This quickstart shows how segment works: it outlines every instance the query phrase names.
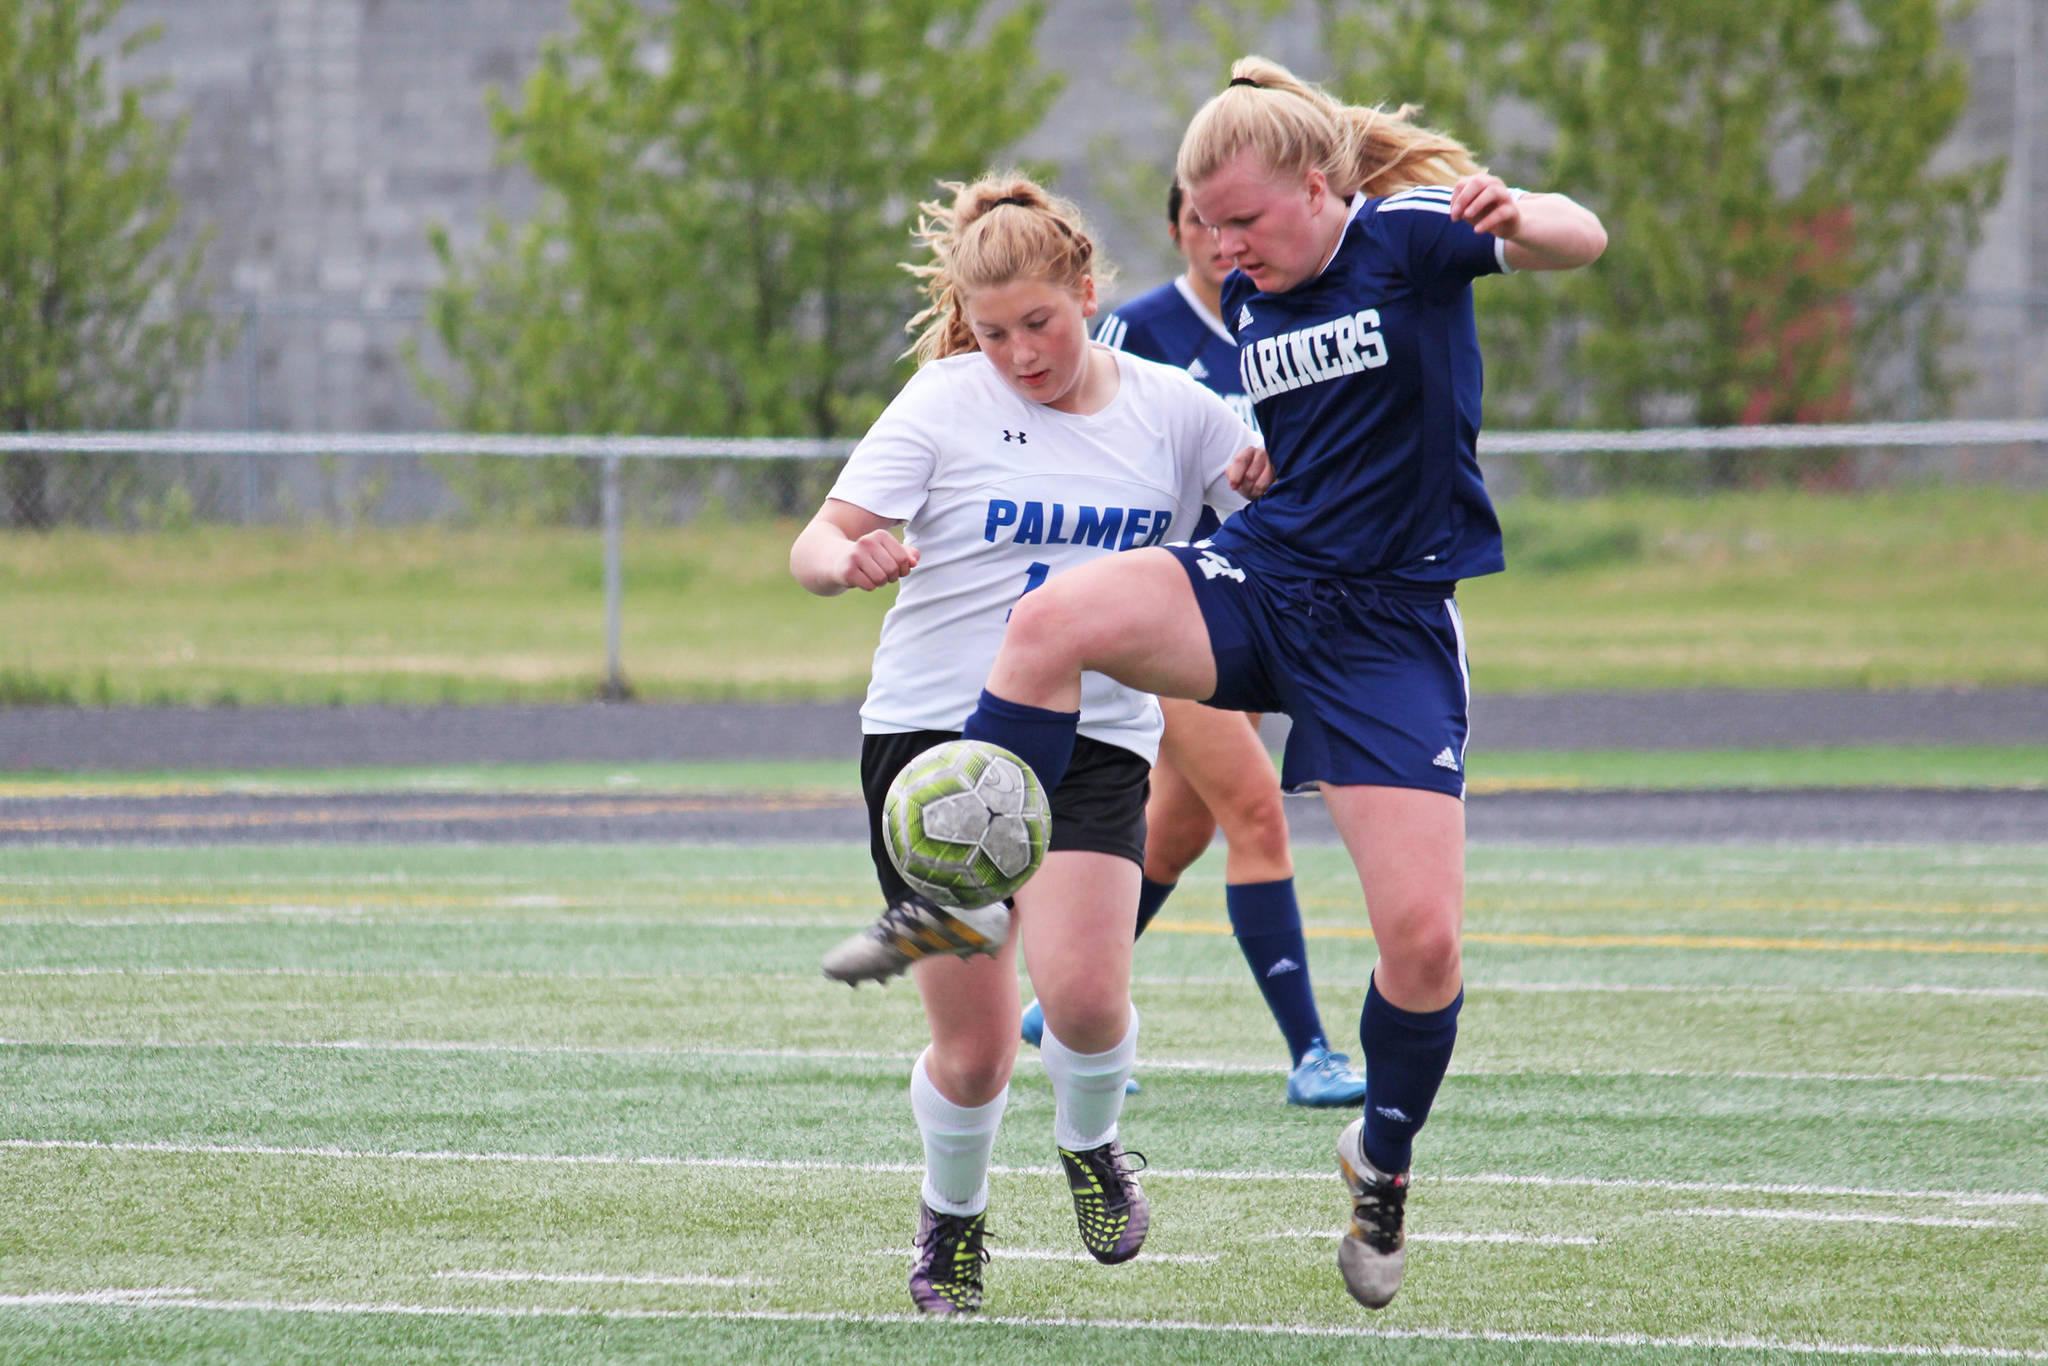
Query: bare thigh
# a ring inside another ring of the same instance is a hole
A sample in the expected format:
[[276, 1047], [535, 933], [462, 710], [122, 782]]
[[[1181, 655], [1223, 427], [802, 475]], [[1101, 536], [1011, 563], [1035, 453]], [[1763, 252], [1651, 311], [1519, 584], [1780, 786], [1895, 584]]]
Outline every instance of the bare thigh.
[[978, 1106], [995, 1098], [1009, 1082], [1018, 1049], [1021, 1008], [1016, 970], [1018, 936], [1013, 932], [997, 955], [962, 958], [939, 956], [922, 959], [910, 969], [931, 1028], [932, 1046], [926, 1056], [926, 1071], [942, 1096], [959, 1106]]
[[1244, 714], [1176, 700], [1163, 701], [1167, 723], [1162, 752], [1228, 840], [1227, 880], [1232, 883], [1265, 882], [1291, 877], [1293, 868], [1278, 778], [1252, 718]]
[[1052, 853], [1016, 898], [1025, 954], [1032, 984], [1049, 1029], [1063, 1043], [1082, 1054], [1106, 1051], [1122, 1039], [1128, 1027], [1130, 976], [1140, 878], [1139, 866], [1125, 857], [1100, 853], [1067, 851]]
[[1323, 785], [1323, 797], [1358, 872], [1380, 958], [1373, 975], [1380, 992], [1393, 1006], [1424, 1013], [1449, 1005], [1462, 987], [1460, 943], [1464, 884], [1464, 804], [1454, 796], [1421, 790], [1378, 786]]
[[1003, 699], [1067, 712], [1079, 707], [1081, 671], [1094, 670], [1131, 686], [1163, 696], [1202, 699], [1216, 691], [1216, 672], [1206, 624], [1181, 562], [1164, 549], [1150, 548], [1106, 556], [1058, 575], [1017, 601], [989, 678], [989, 689]]

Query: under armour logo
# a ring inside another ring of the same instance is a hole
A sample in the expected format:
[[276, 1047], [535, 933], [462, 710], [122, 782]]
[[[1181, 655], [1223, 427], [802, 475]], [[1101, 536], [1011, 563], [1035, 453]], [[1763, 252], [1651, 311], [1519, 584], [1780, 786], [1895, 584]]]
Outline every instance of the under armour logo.
[[1021, 430], [1014, 433], [1004, 428], [1003, 435], [1006, 443], [1014, 441], [1018, 444], [1027, 444], [1027, 434]]

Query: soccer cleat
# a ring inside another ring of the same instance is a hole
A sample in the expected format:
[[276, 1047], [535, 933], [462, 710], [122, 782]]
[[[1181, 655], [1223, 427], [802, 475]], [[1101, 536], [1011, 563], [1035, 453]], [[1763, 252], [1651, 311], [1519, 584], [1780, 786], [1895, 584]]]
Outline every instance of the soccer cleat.
[[981, 1309], [983, 1293], [982, 1269], [989, 1256], [985, 1248], [986, 1210], [969, 1216], [936, 1212], [920, 1201], [916, 1251], [909, 1280], [910, 1295], [919, 1310], [930, 1315], [971, 1314]]
[[1338, 1262], [1347, 1289], [1360, 1304], [1375, 1309], [1387, 1306], [1398, 1291], [1405, 1269], [1404, 1207], [1410, 1180], [1408, 1172], [1390, 1175], [1377, 1169], [1363, 1154], [1364, 1121], [1361, 1116], [1344, 1129], [1336, 1145], [1340, 1170], [1353, 1201], [1352, 1216], [1338, 1248]]
[[1305, 1051], [1299, 1063], [1290, 1073], [1286, 1090], [1288, 1104], [1311, 1107], [1334, 1107], [1360, 1104], [1367, 1090], [1365, 1078], [1350, 1067], [1348, 1055], [1332, 1052], [1322, 1045], [1314, 1045]]
[[1142, 1154], [1125, 1152], [1118, 1141], [1113, 1141], [1078, 1153], [1059, 1147], [1058, 1151], [1073, 1197], [1083, 1246], [1102, 1264], [1119, 1264], [1137, 1255], [1149, 1229], [1149, 1205], [1135, 1174], [1146, 1164]]
[[[1042, 1006], [1035, 999], [1023, 1011], [1020, 1031], [1022, 1040], [1034, 1047], [1040, 1047], [1044, 1031], [1044, 1014]], [[1135, 1076], [1126, 1080], [1124, 1090], [1127, 1095], [1139, 1094], [1142, 1088]]]
[[889, 908], [866, 929], [842, 941], [825, 955], [820, 964], [825, 976], [854, 986], [863, 981], [885, 981], [920, 959], [934, 955], [967, 957], [978, 954], [994, 955], [1002, 948], [1011, 927], [1011, 912], [1002, 901], [974, 910], [944, 908], [915, 893]]

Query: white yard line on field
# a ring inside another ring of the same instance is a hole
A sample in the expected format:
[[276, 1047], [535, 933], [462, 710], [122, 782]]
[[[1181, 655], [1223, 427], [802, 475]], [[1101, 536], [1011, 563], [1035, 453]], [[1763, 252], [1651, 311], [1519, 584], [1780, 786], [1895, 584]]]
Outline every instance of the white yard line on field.
[[[719, 980], [824, 986], [823, 980], [814, 972], [553, 972], [475, 969], [411, 969], [361, 970], [275, 967], [243, 968], [213, 966], [162, 967], [34, 966], [0, 968], [0, 977], [280, 977], [350, 981], [444, 979], [547, 981], [644, 981], [697, 982]], [[1862, 996], [1932, 996], [1993, 999], [2048, 999], [2048, 988], [2006, 987], [1961, 987], [1939, 984], [1860, 985], [1837, 986], [1798, 984], [1639, 984], [1584, 982], [1492, 983], [1468, 980], [1468, 996], [1477, 998], [1492, 994], [1657, 994], [1726, 997], [1747, 995]], [[1133, 986], [1160, 988], [1243, 986], [1243, 973], [1224, 976], [1134, 976]], [[1367, 982], [1317, 978], [1320, 989], [1365, 991]]]
[[1681, 1209], [1675, 1213], [1688, 1217], [1748, 1219], [1766, 1221], [1837, 1223], [1960, 1228], [2019, 1228], [2015, 1221], [1834, 1212], [1799, 1210], [1747, 1209], [1708, 1209]]
[[[331, 1147], [162, 1143], [0, 1138], [0, 1151], [94, 1152], [223, 1157], [268, 1157], [360, 1161], [382, 1161], [774, 1171], [809, 1174], [842, 1172], [869, 1175], [922, 1174], [922, 1162], [849, 1163], [818, 1157], [792, 1159], [605, 1154], [559, 1154], [433, 1150], [366, 1150]], [[1419, 1184], [1666, 1191], [1675, 1193], [1754, 1194], [2015, 1206], [2048, 1206], [2048, 1192], [2014, 1191], [1905, 1190], [1811, 1184], [1737, 1183], [1481, 1173], [1418, 1176]], [[1266, 1181], [1336, 1183], [1329, 1170], [1277, 1171], [1148, 1167], [1147, 1179], [1237, 1182]], [[989, 1168], [992, 1174], [1043, 1177], [1064, 1175], [1058, 1167], [994, 1165]]]
[[[1407, 1242], [1452, 1244], [1558, 1246], [1598, 1246], [1599, 1239], [1589, 1236], [1519, 1234], [1508, 1232], [1444, 1232], [1408, 1231], [1405, 1236]], [[1342, 1228], [1328, 1229], [1290, 1230], [1259, 1235], [1263, 1240], [1338, 1239], [1347, 1231]]]
[[522, 1271], [471, 1270], [444, 1270], [435, 1273], [435, 1279], [492, 1283], [524, 1283], [739, 1288], [773, 1286], [776, 1281], [755, 1277], [736, 1277], [696, 1274], [662, 1276], [590, 1273], [549, 1273]]
[[[1097, 1259], [1087, 1252], [1065, 1250], [991, 1247], [987, 1249], [993, 1260], [1045, 1261], [1094, 1263]], [[1216, 1262], [1221, 1254], [1157, 1253], [1148, 1251], [1131, 1264], [1137, 1266], [1148, 1264], [1206, 1264]], [[873, 1257], [907, 1258], [918, 1255], [918, 1248], [905, 1247], [873, 1249], [868, 1254]]]
[[[1067, 1317], [974, 1316], [955, 1325], [964, 1332], [1001, 1328], [1066, 1329], [1163, 1334], [1238, 1334], [1274, 1338], [1370, 1340], [1768, 1353], [1802, 1356], [1858, 1356], [1910, 1360], [2048, 1361], [2048, 1350], [1962, 1344], [1884, 1344], [1790, 1341], [1744, 1336], [1552, 1333], [1257, 1322], [1218, 1322]], [[212, 1299], [169, 1291], [95, 1292], [0, 1295], [0, 1309], [68, 1305], [214, 1312], [501, 1319], [597, 1318], [615, 1321], [667, 1321], [877, 1326], [913, 1325], [929, 1333], [930, 1318], [921, 1314], [812, 1311], [623, 1309], [531, 1305], [484, 1307], [379, 1302]]]
[[[847, 1062], [912, 1063], [916, 1050], [887, 1051], [801, 1048], [680, 1047], [664, 1045], [537, 1045], [491, 1042], [416, 1040], [162, 1040], [80, 1039], [38, 1040], [0, 1036], [0, 1047], [222, 1051], [251, 1050], [460, 1053], [550, 1056], [599, 1056]], [[1677, 1069], [1479, 1068], [1454, 1067], [1452, 1076], [1477, 1079], [1556, 1078], [1752, 1081], [1835, 1084], [1924, 1084], [2009, 1086], [2048, 1085], [2048, 1075], [1924, 1074]], [[1144, 1057], [1137, 1062], [1139, 1071], [1225, 1075], [1286, 1076], [1286, 1064]], [[1023, 1066], [1037, 1065], [1037, 1055], [1023, 1054], [1017, 1061]]]

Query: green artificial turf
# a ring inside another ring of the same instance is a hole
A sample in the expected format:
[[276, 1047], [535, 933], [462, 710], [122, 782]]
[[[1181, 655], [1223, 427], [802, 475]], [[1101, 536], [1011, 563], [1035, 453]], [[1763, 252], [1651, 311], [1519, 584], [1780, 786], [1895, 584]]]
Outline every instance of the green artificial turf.
[[[1137, 951], [1143, 1091], [1126, 1104], [1124, 1139], [1147, 1155], [1155, 1231], [1137, 1262], [1107, 1269], [1077, 1258], [1070, 1204], [1051, 1157], [1051, 1098], [1032, 1049], [1023, 1051], [996, 1157], [986, 1322], [913, 1322], [902, 1285], [920, 1156], [903, 1089], [924, 1029], [911, 989], [847, 991], [816, 976], [816, 955], [871, 912], [871, 871], [855, 846], [361, 846], [11, 847], [0, 869], [0, 1360], [81, 1362], [1129, 1362], [1656, 1363], [2030, 1359], [2048, 1352], [2039, 1269], [2048, 1259], [2048, 848], [2025, 846], [1474, 847], [1469, 864], [1466, 1007], [1453, 1069], [1418, 1150], [1409, 1281], [1390, 1310], [1368, 1316], [1341, 1292], [1332, 1251], [1345, 1208], [1329, 1151], [1344, 1115], [1285, 1107], [1280, 1042], [1228, 935], [1216, 859], [1197, 866]], [[1333, 1037], [1349, 1035], [1373, 954], [1351, 872], [1338, 850], [1298, 850], [1313, 975]]]

